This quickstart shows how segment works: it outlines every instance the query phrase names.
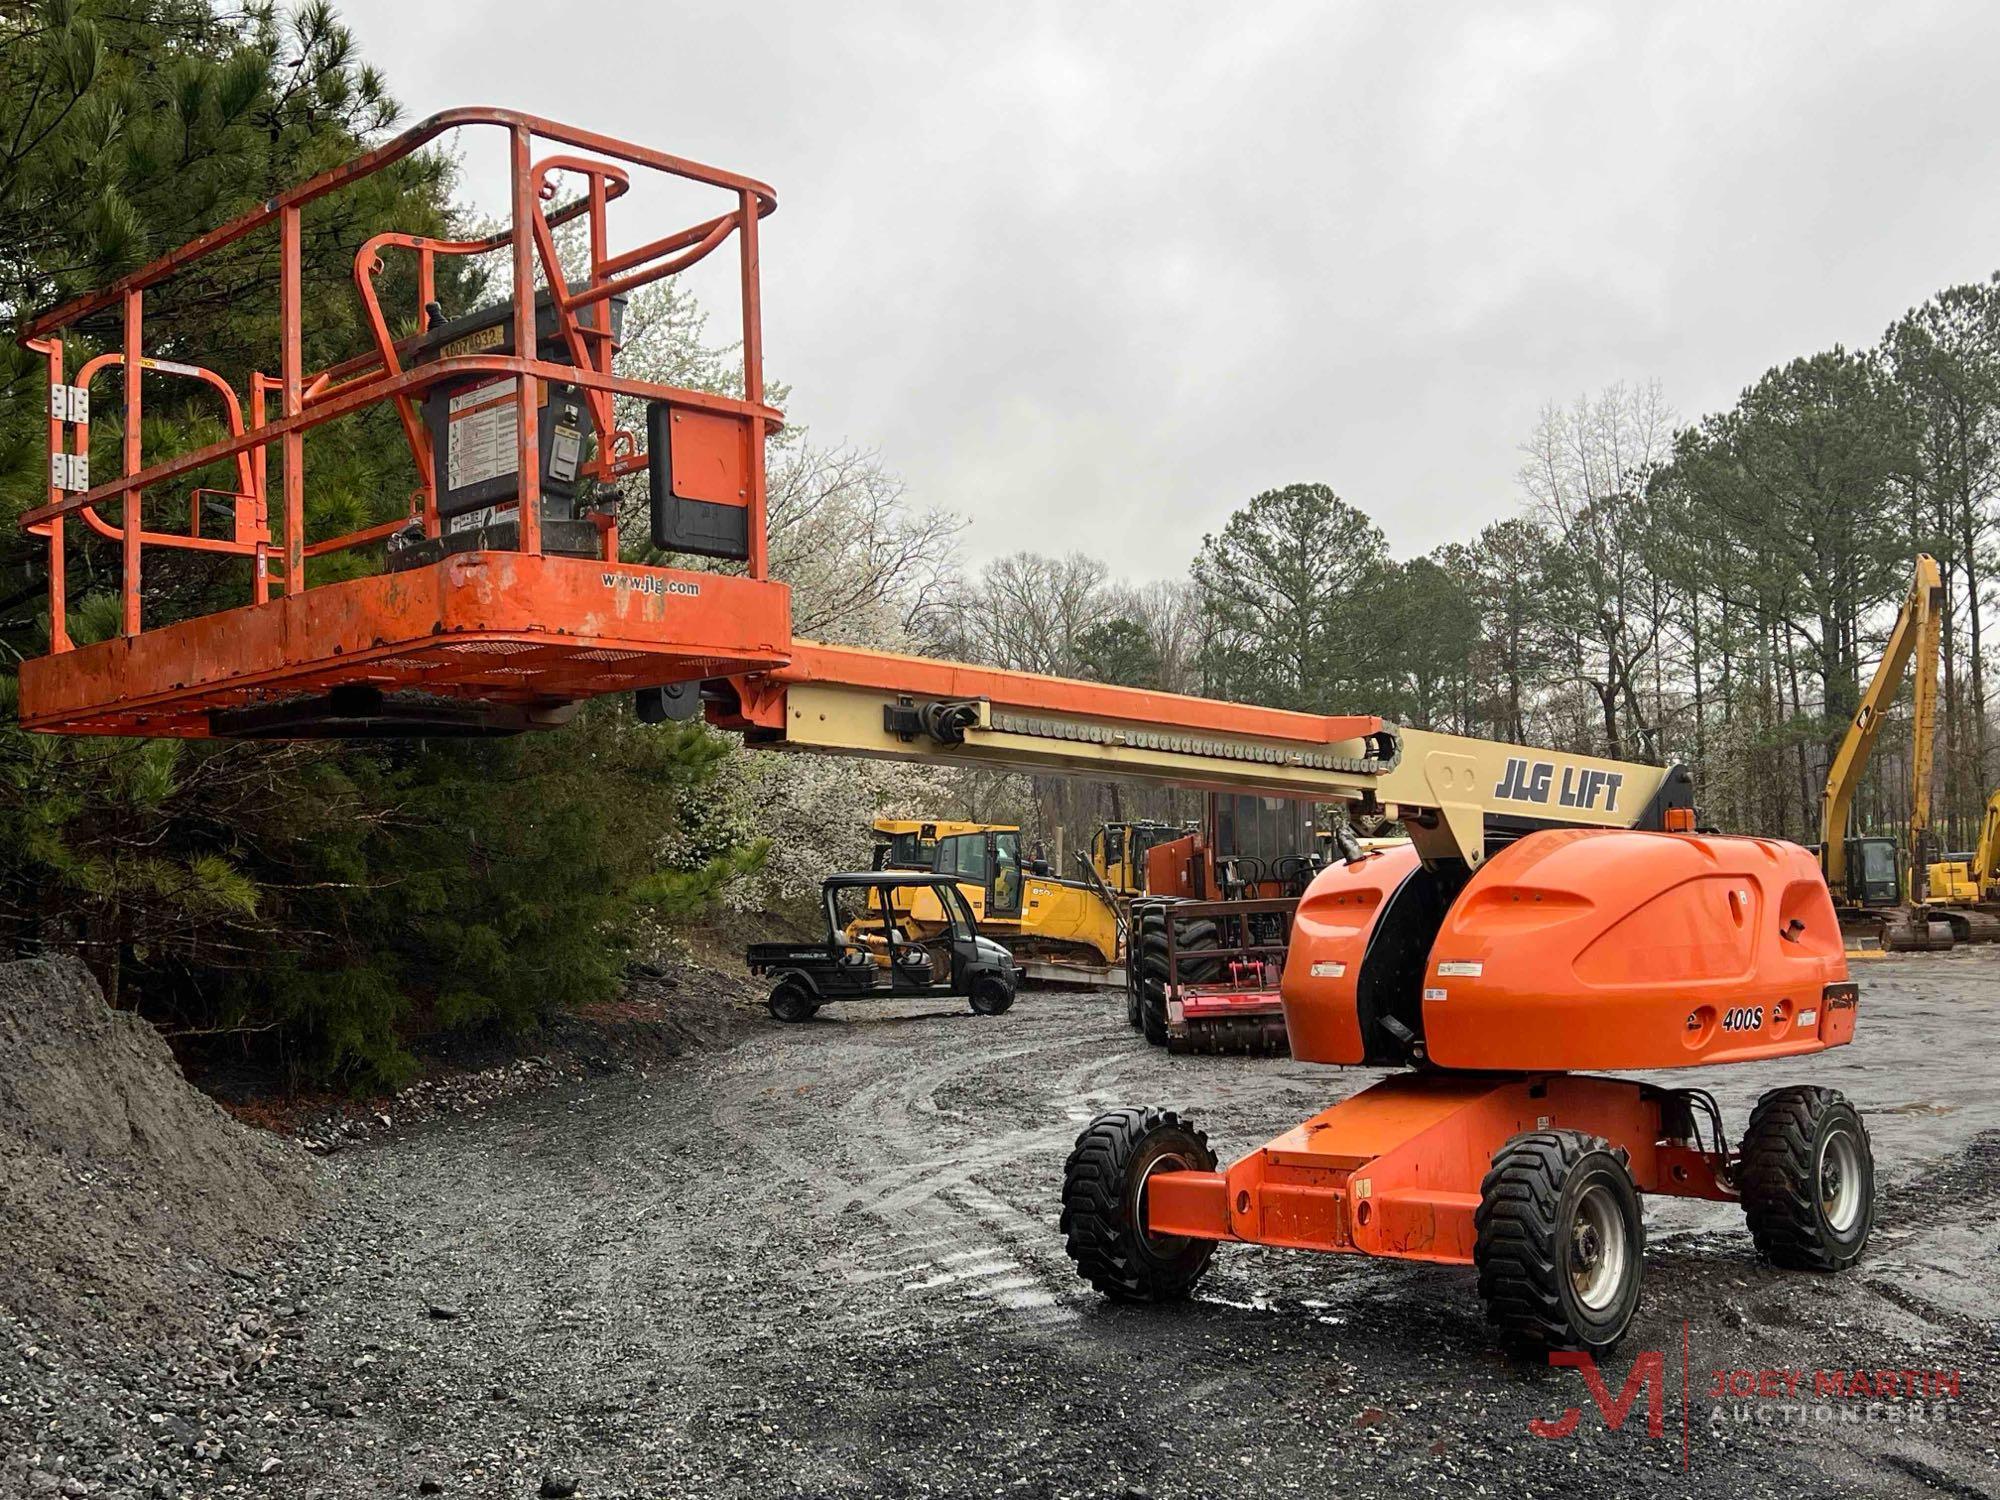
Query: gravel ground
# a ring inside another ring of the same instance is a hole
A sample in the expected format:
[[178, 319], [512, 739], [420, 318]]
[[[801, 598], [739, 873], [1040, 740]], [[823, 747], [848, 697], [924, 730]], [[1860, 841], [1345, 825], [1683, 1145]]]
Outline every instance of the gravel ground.
[[[1225, 1246], [1189, 1306], [1130, 1310], [1101, 1303], [1072, 1274], [1054, 1224], [1062, 1161], [1084, 1121], [1114, 1103], [1162, 1103], [1193, 1113], [1228, 1159], [1376, 1076], [1287, 1063], [1166, 1057], [1125, 1030], [1121, 997], [1029, 993], [1001, 1019], [905, 1004], [831, 1007], [808, 1026], [736, 1028], [710, 1052], [545, 1087], [347, 1148], [318, 1166], [327, 1212], [254, 1288], [273, 1351], [214, 1390], [158, 1370], [151, 1398], [95, 1405], [72, 1370], [66, 1426], [36, 1433], [34, 1482], [140, 1494], [533, 1496], [539, 1492], [607, 1496], [1191, 1496], [1277, 1494], [1998, 1494], [2000, 1091], [1990, 1060], [2000, 1024], [2000, 951], [1882, 960], [1866, 968], [1857, 1044], [1818, 1060], [1673, 1075], [1715, 1090], [1738, 1131], [1756, 1094], [1792, 1081], [1837, 1084], [1864, 1109], [1876, 1144], [1883, 1196], [1871, 1255], [1839, 1278], [1777, 1272], [1755, 1263], [1738, 1213], [1724, 1205], [1652, 1201], [1645, 1308], [1607, 1374], [1615, 1387], [1638, 1352], [1662, 1350], [1667, 1388], [1662, 1436], [1649, 1436], [1643, 1397], [1621, 1432], [1606, 1431], [1576, 1374], [1511, 1364], [1490, 1347], [1469, 1271]], [[1715, 1370], [1959, 1371], [1957, 1399], [1779, 1400], [1709, 1399]], [[1542, 1440], [1526, 1424], [1577, 1403], [1585, 1415], [1572, 1436]], [[40, 1375], [0, 1363], [0, 1381]]]

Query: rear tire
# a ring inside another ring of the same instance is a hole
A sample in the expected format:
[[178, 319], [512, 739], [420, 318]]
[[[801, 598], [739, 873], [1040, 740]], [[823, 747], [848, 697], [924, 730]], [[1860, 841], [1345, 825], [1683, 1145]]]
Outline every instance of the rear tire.
[[1014, 1002], [1015, 992], [1001, 979], [990, 975], [975, 981], [970, 990], [968, 998], [973, 1011], [979, 1015], [996, 1016], [1005, 1013]]
[[[1214, 982], [1221, 974], [1221, 957], [1203, 958], [1196, 955], [1219, 946], [1218, 926], [1213, 920], [1199, 919], [1179, 924], [1174, 932], [1179, 964], [1179, 979], [1182, 984], [1202, 984]], [[1248, 1050], [1237, 1043], [1235, 1028], [1213, 1022], [1195, 1024], [1184, 1022], [1182, 1034], [1176, 1035], [1168, 1029], [1165, 1043], [1169, 1051], [1178, 1054], [1200, 1053], [1231, 1054]], [[1165, 963], [1164, 936], [1161, 937], [1160, 962], [1163, 974]]]
[[1535, 1354], [1558, 1349], [1607, 1353], [1627, 1331], [1639, 1304], [1643, 1278], [1644, 1231], [1638, 1196], [1623, 1155], [1603, 1139], [1573, 1131], [1539, 1131], [1514, 1136], [1496, 1154], [1481, 1187], [1481, 1202], [1475, 1213], [1478, 1289], [1501, 1342], [1513, 1351]]
[[1065, 1165], [1060, 1224], [1067, 1252], [1083, 1278], [1114, 1302], [1153, 1303], [1185, 1299], [1211, 1260], [1216, 1242], [1179, 1236], [1154, 1236], [1145, 1231], [1145, 1183], [1158, 1170], [1214, 1170], [1217, 1162], [1204, 1134], [1169, 1110], [1126, 1108], [1102, 1113], [1081, 1133]]
[[1759, 1253], [1772, 1264], [1789, 1269], [1839, 1271], [1853, 1264], [1864, 1251], [1873, 1226], [1874, 1172], [1871, 1143], [1859, 1114], [1838, 1090], [1795, 1085], [1764, 1095], [1752, 1113], [1741, 1150], [1741, 1197], [1750, 1231]]
[[774, 987], [766, 1004], [772, 1016], [781, 1022], [800, 1023], [811, 1019], [819, 1007], [819, 1002], [805, 984], [795, 979], [785, 979]]

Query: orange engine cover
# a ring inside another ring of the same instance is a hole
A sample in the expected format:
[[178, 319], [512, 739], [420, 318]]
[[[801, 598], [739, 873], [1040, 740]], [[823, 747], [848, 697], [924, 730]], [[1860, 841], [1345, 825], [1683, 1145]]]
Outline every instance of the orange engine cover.
[[1600, 830], [1534, 832], [1496, 854], [1446, 905], [1439, 881], [1406, 849], [1321, 872], [1301, 904], [1282, 987], [1294, 1056], [1308, 1061], [1386, 1063], [1408, 1059], [1413, 1032], [1432, 1062], [1448, 1067], [1537, 1070], [1658, 1069], [1809, 1053], [1850, 1039], [1854, 1019], [1852, 991], [1827, 992], [1849, 978], [1834, 910], [1815, 858], [1795, 845], [1769, 840]]

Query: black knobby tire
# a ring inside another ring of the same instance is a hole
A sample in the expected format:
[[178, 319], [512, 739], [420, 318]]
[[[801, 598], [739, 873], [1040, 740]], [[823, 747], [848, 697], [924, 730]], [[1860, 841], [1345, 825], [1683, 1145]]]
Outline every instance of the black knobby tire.
[[968, 997], [972, 1010], [979, 1015], [995, 1016], [1005, 1013], [1015, 1001], [1015, 991], [1002, 979], [991, 974], [973, 981]]
[[1217, 1163], [1204, 1134], [1170, 1110], [1123, 1108], [1101, 1114], [1081, 1133], [1065, 1165], [1060, 1226], [1066, 1249], [1082, 1277], [1106, 1297], [1123, 1302], [1161, 1302], [1185, 1299], [1213, 1256], [1215, 1241], [1146, 1234], [1143, 1217], [1144, 1185], [1153, 1171], [1183, 1169], [1213, 1171]]
[[784, 979], [773, 988], [766, 1005], [772, 1016], [781, 1022], [797, 1023], [809, 1020], [819, 1008], [819, 1002], [806, 985], [797, 979]]
[[1860, 1115], [1838, 1090], [1795, 1085], [1766, 1094], [1753, 1110], [1742, 1145], [1739, 1173], [1741, 1198], [1751, 1234], [1760, 1254], [1775, 1266], [1836, 1272], [1853, 1264], [1863, 1252], [1871, 1232], [1874, 1212], [1874, 1174], [1872, 1147]]
[[1165, 1046], [1167, 1041], [1166, 968], [1164, 953], [1164, 912], [1156, 908], [1146, 911], [1136, 947], [1138, 968], [1140, 1027], [1146, 1042], [1156, 1046]]
[[1193, 956], [1203, 950], [1219, 947], [1219, 935], [1216, 922], [1206, 919], [1197, 919], [1179, 925], [1174, 936], [1179, 956], [1179, 978], [1182, 983], [1197, 984], [1210, 983], [1221, 976], [1221, 958], [1201, 958]]
[[1611, 1349], [1626, 1331], [1638, 1307], [1643, 1279], [1644, 1231], [1639, 1199], [1622, 1152], [1596, 1136], [1561, 1130], [1517, 1134], [1496, 1153], [1481, 1186], [1481, 1202], [1475, 1213], [1478, 1290], [1502, 1343], [1519, 1353], [1582, 1349], [1598, 1355]]
[[[1226, 1021], [1184, 1022], [1180, 1034], [1168, 1033], [1167, 1048], [1176, 1054], [1257, 1055], [1267, 1046], [1255, 1027], [1248, 1028]], [[1216, 922], [1206, 919], [1197, 919], [1178, 924], [1175, 935], [1180, 983], [1187, 985], [1209, 984], [1222, 977], [1221, 957], [1203, 958], [1201, 952], [1219, 947], [1220, 935]], [[1164, 938], [1161, 939], [1161, 963], [1164, 968]]]
[[1128, 1025], [1135, 1030], [1141, 1029], [1143, 995], [1139, 957], [1139, 942], [1142, 922], [1149, 907], [1135, 903], [1128, 911], [1124, 962], [1126, 986], [1126, 1017]]

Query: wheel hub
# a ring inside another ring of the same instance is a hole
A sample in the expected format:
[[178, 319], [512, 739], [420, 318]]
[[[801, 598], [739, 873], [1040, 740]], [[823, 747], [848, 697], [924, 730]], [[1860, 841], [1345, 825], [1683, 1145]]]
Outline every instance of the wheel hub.
[[1575, 1269], [1587, 1270], [1598, 1264], [1602, 1251], [1602, 1243], [1596, 1231], [1587, 1224], [1579, 1227], [1572, 1244], [1572, 1264]]
[[1845, 1234], [1852, 1230], [1865, 1210], [1859, 1148], [1852, 1135], [1844, 1130], [1838, 1130], [1827, 1137], [1821, 1149], [1818, 1168], [1818, 1195], [1824, 1220], [1836, 1234]]
[[1622, 1293], [1631, 1257], [1626, 1224], [1614, 1195], [1599, 1182], [1586, 1188], [1577, 1200], [1569, 1243], [1569, 1271], [1572, 1287], [1579, 1302], [1594, 1313], [1610, 1307]]

